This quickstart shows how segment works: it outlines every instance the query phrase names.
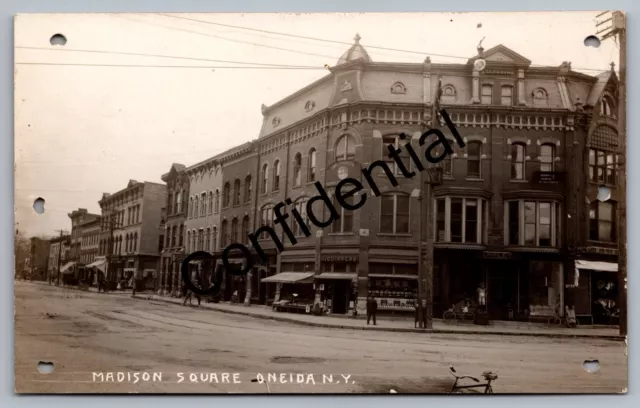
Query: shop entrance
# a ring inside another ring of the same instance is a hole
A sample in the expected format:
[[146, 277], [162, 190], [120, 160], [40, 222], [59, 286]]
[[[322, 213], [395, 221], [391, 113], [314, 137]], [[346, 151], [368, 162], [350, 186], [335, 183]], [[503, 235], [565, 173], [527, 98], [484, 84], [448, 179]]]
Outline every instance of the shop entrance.
[[330, 282], [331, 289], [332, 309], [332, 313], [337, 314], [346, 314], [348, 307], [348, 298], [350, 290], [350, 280], [335, 280]]
[[617, 303], [618, 290], [617, 283], [617, 274], [613, 273], [593, 270], [591, 273], [591, 279], [592, 309], [593, 321], [595, 324], [614, 325], [619, 324], [619, 307]]
[[519, 269], [517, 263], [506, 261], [495, 261], [487, 263], [487, 287], [488, 291], [487, 304], [487, 311], [491, 320], [514, 320], [516, 315], [518, 299], [518, 281]]

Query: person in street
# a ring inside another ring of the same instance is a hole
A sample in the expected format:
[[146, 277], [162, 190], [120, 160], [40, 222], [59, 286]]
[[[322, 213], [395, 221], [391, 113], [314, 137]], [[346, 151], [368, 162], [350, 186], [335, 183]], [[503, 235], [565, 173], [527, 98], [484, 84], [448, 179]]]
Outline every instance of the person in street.
[[373, 325], [377, 325], [376, 321], [377, 305], [378, 307], [377, 302], [374, 297], [370, 296], [368, 296], [367, 303], [367, 325], [371, 324], [370, 323], [370, 320], [373, 319]]
[[418, 325], [420, 317], [420, 305], [418, 301], [416, 301], [414, 305], [414, 310], [415, 308], [414, 314], [415, 312], [414, 321], [414, 328], [418, 328]]

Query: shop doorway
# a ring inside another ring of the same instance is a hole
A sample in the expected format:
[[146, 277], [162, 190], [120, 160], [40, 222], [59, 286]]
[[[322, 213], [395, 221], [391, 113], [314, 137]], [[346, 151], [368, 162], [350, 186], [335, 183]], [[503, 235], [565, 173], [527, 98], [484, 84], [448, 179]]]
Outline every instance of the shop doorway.
[[488, 316], [492, 320], [514, 320], [516, 314], [518, 299], [518, 276], [519, 270], [516, 263], [504, 261], [498, 262], [489, 262], [487, 265], [487, 284], [488, 288], [487, 307]]
[[594, 270], [591, 273], [591, 280], [592, 308], [593, 322], [596, 324], [611, 325], [615, 325], [619, 324], [619, 307], [617, 303], [618, 292], [617, 277], [616, 273], [598, 271]]
[[337, 314], [346, 314], [348, 309], [348, 299], [350, 287], [350, 281], [346, 280], [335, 280], [332, 284], [332, 304], [333, 308], [332, 313]]

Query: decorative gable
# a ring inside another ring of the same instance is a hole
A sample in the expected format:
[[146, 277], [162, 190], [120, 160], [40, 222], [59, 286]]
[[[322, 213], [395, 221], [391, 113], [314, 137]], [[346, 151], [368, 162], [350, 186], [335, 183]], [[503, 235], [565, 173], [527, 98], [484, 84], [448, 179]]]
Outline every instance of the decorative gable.
[[[501, 44], [482, 52], [482, 58], [489, 62], [512, 64], [522, 66], [530, 66], [531, 61], [518, 53]], [[481, 56], [477, 55], [467, 61], [468, 64], [472, 64]]]

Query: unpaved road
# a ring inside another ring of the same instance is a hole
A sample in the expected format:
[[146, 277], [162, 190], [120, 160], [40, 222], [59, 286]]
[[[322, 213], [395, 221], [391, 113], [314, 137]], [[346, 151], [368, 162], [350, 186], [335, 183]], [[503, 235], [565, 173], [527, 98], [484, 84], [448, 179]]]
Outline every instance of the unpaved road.
[[[18, 393], [372, 393], [388, 393], [392, 387], [399, 393], [442, 393], [448, 391], [453, 381], [447, 367], [452, 364], [461, 372], [477, 376], [483, 371], [490, 370], [500, 375], [493, 388], [496, 393], [618, 393], [627, 387], [627, 361], [624, 342], [607, 340], [561, 339], [522, 336], [468, 335], [398, 333], [316, 328], [215, 312], [160, 302], [135, 299], [123, 294], [102, 294], [66, 290], [33, 283], [15, 282], [15, 388]], [[598, 373], [588, 373], [583, 367], [583, 361], [597, 359], [601, 365]], [[36, 367], [39, 361], [54, 362], [54, 372], [41, 374]], [[268, 373], [277, 373], [278, 379], [269, 383], [251, 382], [260, 373], [269, 380]], [[140, 380], [117, 381], [118, 373], [138, 373]], [[142, 381], [145, 373], [162, 373], [161, 381]], [[291, 383], [289, 373], [304, 374], [303, 384]], [[102, 373], [104, 381], [94, 377], [93, 373]], [[113, 372], [114, 381], [105, 382]]]

